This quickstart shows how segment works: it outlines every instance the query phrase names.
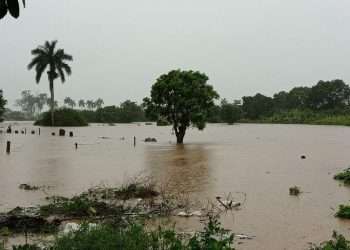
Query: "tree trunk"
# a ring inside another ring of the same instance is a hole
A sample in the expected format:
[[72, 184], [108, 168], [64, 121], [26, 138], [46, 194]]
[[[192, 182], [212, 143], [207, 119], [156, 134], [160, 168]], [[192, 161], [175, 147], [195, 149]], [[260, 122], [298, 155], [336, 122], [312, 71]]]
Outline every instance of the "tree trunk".
[[181, 126], [178, 128], [174, 127], [176, 138], [177, 136], [177, 144], [183, 144], [183, 140], [185, 135], [186, 129], [186, 127]]
[[52, 77], [49, 77], [50, 85], [50, 96], [51, 94], [50, 101], [50, 105], [51, 121], [51, 126], [54, 126], [54, 111], [55, 107], [54, 96], [54, 81]]

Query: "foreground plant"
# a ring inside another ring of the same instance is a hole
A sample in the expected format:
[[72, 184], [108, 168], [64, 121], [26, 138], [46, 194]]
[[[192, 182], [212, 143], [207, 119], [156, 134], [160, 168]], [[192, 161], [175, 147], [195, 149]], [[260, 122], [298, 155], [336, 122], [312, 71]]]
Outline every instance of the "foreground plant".
[[334, 231], [333, 234], [332, 239], [326, 242], [320, 244], [319, 246], [313, 245], [310, 248], [310, 250], [350, 250], [350, 241], [346, 240], [346, 238], [342, 235], [341, 235]]
[[140, 249], [147, 250], [213, 250], [226, 250], [233, 249], [233, 235], [223, 229], [217, 217], [209, 215], [208, 220], [203, 232], [197, 233], [189, 239], [184, 239], [184, 237], [177, 234], [174, 229], [164, 229], [160, 227], [156, 230], [152, 231], [147, 231], [144, 225], [136, 224], [132, 224], [126, 227], [118, 228], [108, 225], [101, 225], [96, 228], [92, 229], [85, 225], [78, 231], [56, 239], [53, 245], [50, 249], [55, 250], [115, 250], [119, 249], [128, 250], [136, 250]]

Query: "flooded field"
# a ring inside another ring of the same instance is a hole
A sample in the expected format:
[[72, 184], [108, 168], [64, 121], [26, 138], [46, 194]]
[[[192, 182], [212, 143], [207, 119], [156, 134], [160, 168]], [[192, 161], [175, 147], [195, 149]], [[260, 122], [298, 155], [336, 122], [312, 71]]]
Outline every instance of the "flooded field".
[[[223, 225], [235, 233], [241, 233], [257, 236], [253, 239], [237, 245], [237, 249], [306, 249], [308, 242], [319, 242], [330, 238], [333, 229], [350, 236], [350, 222], [337, 219], [333, 216], [338, 205], [350, 201], [350, 189], [333, 180], [333, 175], [350, 165], [350, 129], [346, 127], [289, 125], [266, 125], [244, 124], [231, 126], [221, 125], [210, 125], [202, 132], [192, 129], [187, 133], [184, 146], [177, 146], [170, 127], [157, 127], [153, 125], [136, 124], [108, 126], [94, 125], [84, 128], [68, 128], [67, 131], [74, 131], [74, 138], [51, 136], [52, 132], [58, 132], [57, 128], [41, 128], [41, 135], [29, 133], [32, 129], [38, 131], [38, 127], [32, 127], [30, 123], [20, 123], [16, 125], [12, 123], [14, 129], [27, 128], [27, 135], [14, 135], [0, 134], [0, 211], [6, 211], [16, 206], [26, 206], [41, 203], [48, 194], [69, 195], [77, 194], [93, 186], [103, 184], [118, 185], [139, 174], [153, 176], [158, 183], [167, 184], [167, 188], [176, 192], [188, 192], [194, 200], [202, 201], [213, 200], [218, 195], [225, 195], [232, 193], [236, 198], [245, 193], [246, 199], [241, 209], [228, 214], [222, 217]], [[17, 188], [22, 183], [48, 187], [45, 191], [27, 192]], [[199, 225], [191, 220], [182, 219], [177, 222], [180, 228], [188, 230]], [[298, 185], [303, 192], [299, 197], [289, 196], [289, 187]], [[12, 141], [12, 152], [9, 156], [5, 154], [5, 145], [7, 140]], [[142, 141], [147, 137], [157, 137], [158, 143], [146, 143]], [[137, 139], [136, 147], [132, 144], [134, 135]], [[79, 143], [77, 151], [74, 143]], [[301, 155], [305, 155], [306, 159], [301, 159]]]

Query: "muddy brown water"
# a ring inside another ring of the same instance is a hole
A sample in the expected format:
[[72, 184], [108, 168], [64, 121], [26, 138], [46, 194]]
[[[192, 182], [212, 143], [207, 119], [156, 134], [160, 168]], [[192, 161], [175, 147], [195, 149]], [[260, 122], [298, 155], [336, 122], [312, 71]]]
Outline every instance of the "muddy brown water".
[[[44, 201], [45, 196], [54, 194], [61, 195], [71, 195], [79, 193], [90, 187], [103, 184], [110, 185], [119, 185], [136, 175], [143, 174], [152, 176], [160, 183], [166, 183], [170, 190], [189, 192], [194, 199], [201, 201], [213, 200], [216, 195], [226, 195], [230, 193], [238, 196], [241, 192], [246, 194], [246, 200], [241, 209], [223, 216], [222, 221], [225, 227], [236, 233], [241, 233], [257, 236], [252, 240], [239, 240], [244, 244], [236, 244], [236, 249], [306, 249], [308, 242], [318, 242], [330, 238], [332, 231], [336, 230], [350, 237], [350, 221], [336, 219], [334, 215], [337, 205], [350, 201], [350, 187], [345, 187], [333, 179], [333, 175], [350, 165], [350, 128], [338, 126], [274, 125], [242, 124], [233, 126], [221, 125], [210, 125], [202, 132], [192, 129], [187, 132], [184, 146], [177, 146], [170, 127], [158, 127], [151, 125], [137, 124], [106, 126], [96, 124], [85, 128], [69, 128], [65, 130], [74, 132], [75, 138], [51, 136], [51, 132], [58, 134], [58, 129], [41, 128], [41, 135], [29, 133], [32, 129], [39, 130], [28, 123], [12, 123], [13, 129], [27, 128], [27, 135], [14, 135], [0, 134], [0, 211], [6, 211], [16, 206], [35, 205]], [[51, 187], [45, 191], [29, 192], [18, 189], [20, 183]], [[184, 230], [191, 230], [199, 225], [192, 220], [180, 219], [176, 222]], [[299, 185], [303, 192], [299, 197], [291, 197], [288, 192], [289, 186]], [[5, 144], [8, 139], [12, 142], [12, 151], [10, 155], [5, 154]], [[147, 137], [154, 137], [158, 139], [158, 143], [145, 143], [141, 141]], [[133, 136], [137, 137], [137, 146], [133, 147]], [[80, 144], [77, 151], [74, 146], [75, 141]], [[306, 159], [302, 160], [300, 155], [306, 155]]]

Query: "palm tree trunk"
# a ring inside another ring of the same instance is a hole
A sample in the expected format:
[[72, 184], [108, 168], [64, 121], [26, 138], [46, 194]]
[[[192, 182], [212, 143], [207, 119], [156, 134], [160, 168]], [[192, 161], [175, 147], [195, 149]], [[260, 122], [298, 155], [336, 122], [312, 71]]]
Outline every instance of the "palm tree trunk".
[[51, 94], [50, 101], [50, 105], [51, 121], [51, 126], [54, 126], [54, 110], [55, 106], [54, 97], [54, 81], [52, 77], [49, 77], [50, 85], [50, 96]]

